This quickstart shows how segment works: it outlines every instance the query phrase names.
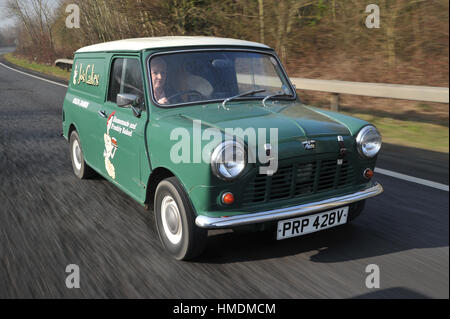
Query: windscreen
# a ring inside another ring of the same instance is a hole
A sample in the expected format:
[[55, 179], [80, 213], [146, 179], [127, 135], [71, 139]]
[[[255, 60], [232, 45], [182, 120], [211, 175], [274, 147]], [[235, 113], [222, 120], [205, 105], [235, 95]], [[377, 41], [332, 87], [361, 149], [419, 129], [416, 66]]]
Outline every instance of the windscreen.
[[239, 51], [204, 51], [200, 52], [187, 52], [158, 55], [151, 58], [150, 65], [154, 100], [161, 106], [169, 106], [189, 103], [222, 100], [254, 90], [263, 90], [265, 91], [252, 94], [244, 98], [263, 98], [269, 95], [278, 94], [283, 94], [287, 96], [294, 96], [292, 89], [277, 60], [273, 55], [255, 52]]

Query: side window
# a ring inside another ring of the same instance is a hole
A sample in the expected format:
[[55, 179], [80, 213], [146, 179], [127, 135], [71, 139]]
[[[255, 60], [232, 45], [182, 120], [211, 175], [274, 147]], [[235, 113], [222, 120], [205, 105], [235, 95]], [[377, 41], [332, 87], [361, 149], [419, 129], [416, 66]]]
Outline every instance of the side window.
[[145, 104], [142, 73], [138, 59], [128, 58], [118, 58], [113, 61], [108, 96], [108, 101], [116, 103], [118, 94], [122, 93], [131, 94], [138, 96], [140, 103], [138, 107], [145, 110]]

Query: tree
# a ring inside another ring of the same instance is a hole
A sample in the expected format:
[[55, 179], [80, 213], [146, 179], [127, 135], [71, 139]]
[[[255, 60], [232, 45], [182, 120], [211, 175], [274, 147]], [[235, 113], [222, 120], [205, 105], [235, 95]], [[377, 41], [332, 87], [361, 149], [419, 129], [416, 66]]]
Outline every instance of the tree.
[[34, 53], [39, 55], [46, 60], [50, 60], [54, 57], [55, 53], [52, 27], [54, 18], [53, 13], [46, 0], [7, 0], [5, 6], [7, 14], [11, 17], [15, 18], [18, 24], [21, 29], [20, 46], [23, 51], [34, 51]]

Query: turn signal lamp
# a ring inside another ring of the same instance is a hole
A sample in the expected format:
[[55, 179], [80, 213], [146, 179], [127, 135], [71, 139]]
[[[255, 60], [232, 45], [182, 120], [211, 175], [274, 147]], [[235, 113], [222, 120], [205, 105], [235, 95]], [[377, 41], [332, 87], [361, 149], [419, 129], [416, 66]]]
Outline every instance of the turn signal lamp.
[[369, 169], [368, 167], [364, 172], [364, 177], [368, 179], [371, 179], [372, 178], [374, 174], [373, 170]]
[[228, 205], [230, 205], [234, 203], [235, 199], [233, 194], [229, 192], [228, 192], [224, 194], [223, 193], [222, 199], [222, 203]]

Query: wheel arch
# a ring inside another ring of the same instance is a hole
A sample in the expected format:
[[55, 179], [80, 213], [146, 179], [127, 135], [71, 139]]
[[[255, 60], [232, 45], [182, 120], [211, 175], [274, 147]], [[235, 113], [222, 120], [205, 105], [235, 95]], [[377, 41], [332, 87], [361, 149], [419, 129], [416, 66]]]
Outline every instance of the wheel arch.
[[70, 140], [70, 136], [74, 130], [75, 131], [78, 132], [78, 130], [75, 124], [73, 123], [72, 122], [69, 126], [67, 137], [67, 140]]
[[154, 209], [154, 198], [158, 184], [163, 180], [170, 177], [176, 177], [176, 176], [173, 172], [168, 169], [164, 167], [159, 167], [155, 169], [154, 169], [151, 174], [148, 180], [147, 185], [146, 200], [145, 202], [147, 207], [152, 210]]

